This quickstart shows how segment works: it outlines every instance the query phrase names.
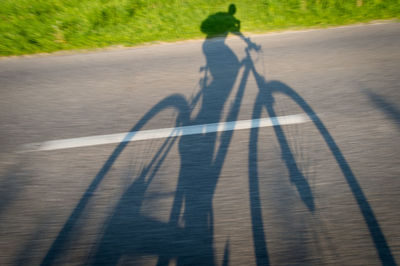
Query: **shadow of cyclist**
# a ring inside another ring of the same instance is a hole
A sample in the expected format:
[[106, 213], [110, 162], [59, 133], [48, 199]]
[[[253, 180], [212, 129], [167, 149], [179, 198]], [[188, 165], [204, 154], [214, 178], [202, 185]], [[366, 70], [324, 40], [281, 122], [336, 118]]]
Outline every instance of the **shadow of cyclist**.
[[[181, 164], [176, 195], [174, 201], [170, 218], [170, 223], [176, 225], [182, 215], [185, 224], [183, 231], [191, 248], [177, 258], [177, 265], [215, 265], [213, 237], [213, 211], [212, 202], [216, 187], [232, 136], [232, 132], [224, 132], [218, 139], [216, 131], [203, 134], [184, 136], [179, 140], [179, 149], [181, 160]], [[221, 121], [224, 107], [236, 81], [241, 64], [238, 58], [225, 42], [227, 36], [230, 32], [240, 36], [240, 21], [234, 17], [236, 9], [235, 5], [231, 4], [227, 12], [220, 12], [209, 16], [201, 25], [201, 31], [207, 35], [202, 47], [206, 60], [206, 69], [211, 79], [210, 84], [204, 84], [201, 95], [202, 99], [198, 114], [188, 121], [182, 121], [182, 125], [194, 125], [216, 123]], [[240, 104], [232, 105], [228, 113], [228, 119], [232, 121], [236, 120]], [[167, 265], [169, 258], [165, 257], [159, 259], [160, 265]], [[242, 91], [235, 96], [237, 103], [242, 99]], [[211, 39], [218, 36], [220, 39]], [[185, 206], [182, 214], [182, 205]]]
[[[94, 255], [92, 263], [99, 264], [116, 265], [123, 255], [154, 254], [160, 256], [157, 265], [168, 265], [171, 259], [176, 259], [177, 265], [216, 265], [213, 238], [213, 211], [212, 202], [216, 187], [232, 136], [233, 131], [224, 132], [218, 137], [216, 132], [184, 136], [179, 139], [179, 151], [181, 163], [175, 197], [170, 215], [169, 222], [164, 223], [142, 215], [140, 211], [146, 190], [155, 174], [142, 172], [130, 186], [121, 198], [106, 224], [106, 228]], [[252, 43], [240, 33], [240, 21], [234, 17], [236, 9], [235, 5], [231, 4], [226, 12], [220, 12], [209, 16], [201, 25], [201, 30], [207, 35], [202, 47], [207, 63], [205, 68], [209, 81], [203, 82], [200, 95], [201, 101], [197, 114], [193, 117], [182, 115], [178, 120], [177, 125], [184, 126], [217, 123], [221, 121], [225, 105], [230, 95], [242, 64], [234, 53], [225, 42], [227, 35], [233, 33], [239, 36], [248, 43]], [[236, 121], [244, 90], [244, 86], [236, 92], [234, 104], [228, 109], [228, 121]], [[184, 226], [178, 225], [178, 221], [183, 221]], [[168, 153], [171, 144], [166, 144]], [[221, 38], [215, 39], [211, 38], [217, 36]], [[183, 106], [179, 111], [183, 111]]]
[[[158, 169], [177, 138], [167, 139], [151, 162], [145, 166], [135, 180], [124, 193], [105, 224], [100, 241], [91, 259], [93, 264], [116, 265], [123, 256], [127, 255], [134, 259], [147, 254], [160, 256], [157, 265], [168, 265], [171, 259], [175, 258], [178, 265], [216, 265], [215, 258], [213, 232], [213, 211], [212, 202], [216, 187], [234, 131], [225, 131], [218, 138], [216, 133], [201, 134], [182, 137], [179, 141], [179, 149], [181, 164], [177, 188], [169, 222], [164, 222], [145, 216], [141, 211], [146, 191], [156, 174]], [[171, 95], [153, 107], [130, 131], [134, 132], [140, 130], [146, 122], [166, 108], [177, 108], [179, 115], [178, 124], [182, 126], [220, 122], [224, 108], [238, 75], [239, 68], [243, 65], [225, 42], [226, 35], [234, 33], [243, 39], [251, 47], [255, 45], [240, 33], [240, 21], [234, 17], [236, 7], [230, 4], [228, 12], [219, 12], [208, 17], [201, 25], [201, 30], [208, 35], [202, 47], [207, 63], [206, 69], [212, 78], [210, 83], [205, 82], [201, 92], [202, 101], [198, 114], [190, 119], [190, 109], [186, 99], [181, 95]], [[265, 107], [270, 116], [275, 117], [272, 93], [280, 92], [289, 96], [310, 116], [332, 152], [342, 171], [355, 197], [367, 224], [382, 261], [389, 265], [395, 265], [392, 255], [371, 208], [348, 164], [328, 131], [308, 104], [292, 89], [280, 82], [267, 82], [254, 70], [255, 77], [260, 93], [254, 106], [253, 118], [259, 118], [261, 109]], [[42, 265], [53, 265], [69, 242], [70, 236], [91, 196], [126, 146], [128, 142], [121, 142], [102, 167], [73, 211], [43, 260]], [[263, 228], [258, 189], [257, 158], [257, 131], [252, 129], [249, 150], [249, 178], [251, 207], [257, 265], [268, 265], [269, 261]], [[315, 210], [312, 193], [306, 181], [295, 164], [290, 148], [281, 128], [276, 125], [275, 130], [292, 181], [297, 187], [301, 197], [310, 210]], [[241, 84], [228, 111], [227, 121], [236, 121], [245, 86]], [[229, 241], [225, 247], [223, 266], [229, 264]], [[178, 220], [183, 220], [183, 226], [178, 225]], [[243, 63], [251, 67], [252, 62]], [[211, 39], [216, 36], [221, 39]]]

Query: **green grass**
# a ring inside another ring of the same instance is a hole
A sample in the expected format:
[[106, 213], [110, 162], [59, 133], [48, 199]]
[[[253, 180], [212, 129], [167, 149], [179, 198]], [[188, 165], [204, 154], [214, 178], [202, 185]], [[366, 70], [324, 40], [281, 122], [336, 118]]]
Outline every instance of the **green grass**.
[[74, 49], [88, 49], [113, 45], [123, 45], [130, 46], [155, 41], [171, 41], [202, 37], [200, 29], [201, 22], [214, 12], [227, 11], [229, 3], [235, 3], [237, 10], [236, 16], [241, 22], [241, 32], [261, 32], [291, 28], [300, 28], [316, 26], [339, 25], [368, 21], [378, 19], [399, 18], [400, 10], [400, 0], [240, 0], [234, 1], [216, 0], [39, 0], [0, 0], [0, 55], [16, 55]]

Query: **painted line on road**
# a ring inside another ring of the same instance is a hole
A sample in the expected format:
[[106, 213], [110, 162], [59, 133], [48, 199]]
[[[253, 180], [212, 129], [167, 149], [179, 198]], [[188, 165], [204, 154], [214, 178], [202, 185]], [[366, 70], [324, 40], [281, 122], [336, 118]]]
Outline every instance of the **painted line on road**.
[[73, 148], [83, 147], [124, 142], [129, 142], [153, 139], [180, 136], [211, 133], [216, 132], [236, 130], [284, 125], [298, 124], [307, 122], [311, 120], [306, 114], [298, 114], [296, 115], [292, 115], [257, 119], [226, 122], [198, 125], [169, 128], [149, 130], [137, 131], [105, 135], [100, 135], [83, 137], [66, 139], [48, 141], [39, 143], [34, 143], [23, 145], [21, 149], [22, 152], [42, 151], [46, 151]]

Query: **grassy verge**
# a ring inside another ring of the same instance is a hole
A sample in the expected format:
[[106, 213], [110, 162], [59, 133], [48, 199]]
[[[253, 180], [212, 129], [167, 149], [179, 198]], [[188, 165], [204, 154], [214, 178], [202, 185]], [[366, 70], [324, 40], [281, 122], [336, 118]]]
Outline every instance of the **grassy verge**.
[[364, 22], [377, 19], [400, 18], [400, 0], [235, 0], [92, 0], [0, 0], [0, 55], [16, 55], [74, 49], [86, 49], [116, 45], [123, 45], [130, 46], [153, 41], [170, 41], [194, 38], [203, 36], [199, 28], [202, 21], [210, 14], [221, 11], [226, 11], [229, 3], [235, 3], [237, 10], [236, 17], [241, 20], [242, 32], [260, 32], [297, 27], [305, 27], [349, 24], [356, 22]]

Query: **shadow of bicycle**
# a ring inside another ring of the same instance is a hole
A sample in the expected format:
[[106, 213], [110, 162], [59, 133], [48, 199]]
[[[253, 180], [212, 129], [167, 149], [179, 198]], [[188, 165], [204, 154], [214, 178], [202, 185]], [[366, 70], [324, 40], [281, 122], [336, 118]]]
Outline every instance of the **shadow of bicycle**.
[[[117, 265], [123, 256], [138, 257], [148, 254], [158, 256], [157, 265], [168, 265], [174, 259], [178, 265], [216, 265], [214, 241], [214, 224], [213, 201], [216, 189], [234, 132], [225, 130], [219, 136], [216, 132], [169, 138], [165, 140], [149, 163], [144, 167], [119, 200], [116, 206], [107, 218], [100, 238], [87, 262], [94, 265]], [[224, 40], [228, 33], [234, 33], [244, 40], [251, 48], [252, 42], [240, 33], [240, 21], [234, 17], [236, 9], [232, 4], [226, 12], [219, 12], [208, 17], [200, 27], [208, 35], [203, 44], [203, 51], [207, 64], [206, 68], [207, 76], [198, 94], [191, 103], [182, 95], [176, 94], [168, 97], [157, 104], [132, 128], [131, 132], [138, 131], [159, 113], [166, 109], [174, 109], [178, 114], [176, 125], [181, 126], [199, 125], [222, 122], [224, 108], [228, 108], [227, 121], [237, 121], [246, 85], [247, 77], [253, 72], [259, 91], [253, 109], [252, 119], [261, 118], [261, 110], [266, 110], [270, 117], [277, 117], [274, 107], [274, 94], [285, 94], [308, 115], [327, 144], [342, 172], [357, 202], [368, 228], [382, 263], [395, 265], [393, 257], [373, 212], [347, 161], [322, 121], [302, 97], [290, 87], [279, 81], [267, 81], [257, 71], [249, 55], [241, 62]], [[175, 144], [179, 146], [180, 166], [177, 184], [168, 222], [163, 222], [143, 214], [141, 210], [144, 203], [146, 192], [156, 176], [167, 155]], [[250, 209], [255, 257], [257, 265], [269, 265], [269, 256], [263, 219], [259, 184], [258, 147], [258, 128], [253, 128], [250, 133], [248, 167]], [[120, 143], [100, 170], [74, 210], [43, 260], [42, 265], [52, 265], [61, 252], [69, 244], [69, 236], [83, 212], [92, 195], [126, 147], [129, 139]], [[278, 125], [273, 128], [282, 153], [282, 158], [288, 170], [290, 180], [297, 190], [301, 200], [310, 212], [315, 212], [314, 196], [307, 179], [299, 168], [282, 127]], [[245, 69], [232, 103], [227, 107], [227, 100], [231, 95], [241, 67]], [[229, 265], [229, 242], [225, 247], [223, 265]], [[199, 111], [193, 116], [193, 106], [198, 104]], [[215, 36], [220, 36], [219, 40], [210, 39]]]

